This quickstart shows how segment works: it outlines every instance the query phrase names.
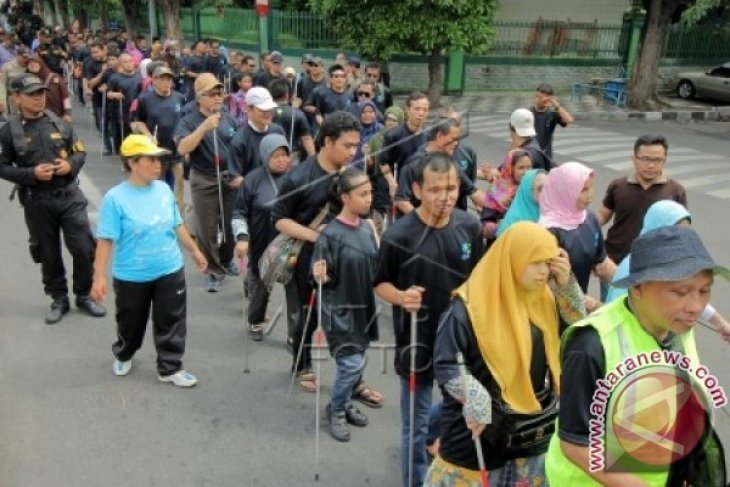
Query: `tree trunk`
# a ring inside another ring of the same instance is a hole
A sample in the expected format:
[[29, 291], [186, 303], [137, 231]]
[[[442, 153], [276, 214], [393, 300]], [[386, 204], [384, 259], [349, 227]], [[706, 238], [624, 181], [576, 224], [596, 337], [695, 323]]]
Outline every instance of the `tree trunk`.
[[180, 21], [180, 0], [156, 0], [162, 11], [165, 25], [165, 38], [172, 39], [182, 40], [182, 31]]
[[58, 4], [58, 0], [51, 0], [46, 4], [48, 7], [47, 11], [50, 15], [51, 23], [54, 27], [59, 24], [59, 14], [60, 10]]
[[126, 29], [128, 36], [126, 37], [130, 40], [134, 40], [139, 32], [139, 19], [141, 11], [141, 0], [126, 0], [122, 2], [122, 5]]
[[[99, 0], [99, 19], [101, 23], [101, 28], [104, 29], [108, 28], [109, 24], [108, 8], [108, 4], [107, 0]], [[89, 19], [89, 27], [91, 27], [91, 19]]]
[[60, 22], [61, 26], [65, 29], [70, 27], [71, 21], [69, 14], [69, 7], [68, 0], [59, 0], [60, 14]]
[[656, 96], [656, 91], [659, 63], [661, 59], [665, 40], [672, 15], [678, 4], [677, 0], [651, 0], [647, 15], [645, 32], [634, 67], [629, 85], [630, 93], [628, 104], [630, 108], [640, 110], [655, 110], [662, 107]]
[[430, 105], [432, 110], [437, 110], [439, 106], [443, 83], [441, 70], [442, 58], [441, 48], [435, 47], [428, 56], [428, 71], [429, 81], [427, 94], [429, 99]]

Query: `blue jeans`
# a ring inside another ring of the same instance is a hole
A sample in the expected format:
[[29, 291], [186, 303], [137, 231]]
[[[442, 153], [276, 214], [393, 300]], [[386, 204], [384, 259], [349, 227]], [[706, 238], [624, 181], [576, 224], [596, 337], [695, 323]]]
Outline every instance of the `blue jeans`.
[[336, 357], [336, 372], [331, 393], [331, 410], [344, 412], [351, 404], [351, 399], [354, 387], [360, 378], [365, 366], [365, 357], [364, 353], [355, 353], [353, 354]]
[[443, 404], [443, 401], [439, 401], [433, 403], [431, 408], [428, 427], [428, 434], [426, 439], [427, 445], [432, 445], [439, 438], [440, 434], [440, 421]]
[[433, 385], [433, 381], [420, 381], [416, 383], [415, 398], [415, 405], [413, 457], [414, 461], [413, 470], [413, 478], [408, 485], [409, 459], [409, 435], [410, 431], [409, 416], [410, 397], [408, 377], [401, 377], [401, 398], [400, 402], [401, 410], [401, 456], [403, 487], [422, 487], [428, 467], [428, 461], [426, 449], [426, 441], [428, 434]]

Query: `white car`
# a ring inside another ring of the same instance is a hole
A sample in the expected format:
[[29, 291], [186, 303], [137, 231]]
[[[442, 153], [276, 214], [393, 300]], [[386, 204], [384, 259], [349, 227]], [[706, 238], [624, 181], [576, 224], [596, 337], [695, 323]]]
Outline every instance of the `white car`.
[[710, 69], [703, 73], [699, 72], [692, 72], [678, 73], [675, 77], [676, 94], [683, 99], [687, 99], [697, 97], [711, 98], [730, 102], [730, 63], [725, 63], [721, 65]]

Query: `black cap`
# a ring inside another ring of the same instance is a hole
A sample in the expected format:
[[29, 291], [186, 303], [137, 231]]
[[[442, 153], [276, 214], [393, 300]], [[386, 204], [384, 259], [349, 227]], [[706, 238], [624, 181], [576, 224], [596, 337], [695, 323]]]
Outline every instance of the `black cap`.
[[48, 89], [37, 75], [25, 73], [13, 78], [10, 81], [9, 88], [10, 92], [15, 93], [19, 92], [27, 94], [42, 90], [46, 90]]

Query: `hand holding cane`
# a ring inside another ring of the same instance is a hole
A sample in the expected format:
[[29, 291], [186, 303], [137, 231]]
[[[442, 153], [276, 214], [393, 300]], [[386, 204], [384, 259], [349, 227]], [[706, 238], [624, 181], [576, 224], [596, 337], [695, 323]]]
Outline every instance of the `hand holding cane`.
[[[473, 439], [477, 456], [482, 487], [489, 487], [488, 473], [486, 469], [482, 449], [481, 441], [478, 437]], [[465, 401], [467, 397], [467, 384], [468, 384], [466, 368], [464, 364], [463, 354], [459, 352], [456, 357], [463, 389], [464, 389]]]

